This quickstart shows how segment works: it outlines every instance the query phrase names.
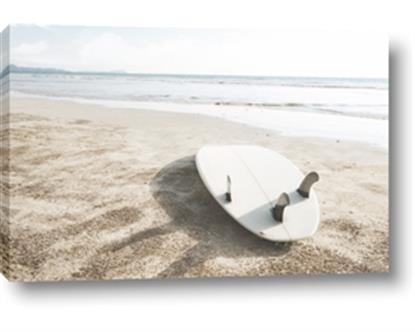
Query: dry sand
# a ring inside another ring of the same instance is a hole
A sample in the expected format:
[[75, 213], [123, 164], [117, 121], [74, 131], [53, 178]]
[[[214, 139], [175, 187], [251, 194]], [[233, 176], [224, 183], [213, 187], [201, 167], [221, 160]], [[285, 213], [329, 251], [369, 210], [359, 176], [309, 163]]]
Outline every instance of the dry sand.
[[[12, 98], [11, 130], [10, 201], [12, 248], [14, 278], [27, 281], [81, 279], [241, 276], [268, 276], [286, 274], [353, 273], [358, 272], [387, 272], [389, 268], [388, 251], [388, 158], [387, 151], [362, 144], [319, 139], [286, 137], [274, 132], [198, 115], [131, 110], [119, 110], [65, 101]], [[260, 239], [245, 230], [225, 214], [206, 190], [198, 176], [194, 161], [196, 150], [206, 144], [258, 144], [284, 154], [304, 171], [317, 170], [322, 180], [315, 186], [321, 206], [321, 223], [318, 232], [311, 238], [290, 244], [278, 245]]]

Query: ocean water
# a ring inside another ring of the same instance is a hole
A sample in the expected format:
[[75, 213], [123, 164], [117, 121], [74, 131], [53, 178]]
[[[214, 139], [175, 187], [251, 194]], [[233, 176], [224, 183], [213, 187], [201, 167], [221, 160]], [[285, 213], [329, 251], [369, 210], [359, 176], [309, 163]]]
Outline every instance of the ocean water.
[[9, 75], [12, 93], [53, 98], [75, 100], [87, 103], [95, 103], [111, 107], [123, 108], [150, 109], [156, 111], [167, 111], [204, 114], [250, 125], [279, 131], [283, 134], [353, 140], [376, 145], [387, 148], [388, 142], [388, 81], [384, 79], [282, 77], [207, 76], [193, 75], [81, 74], [35, 74], [13, 73]]

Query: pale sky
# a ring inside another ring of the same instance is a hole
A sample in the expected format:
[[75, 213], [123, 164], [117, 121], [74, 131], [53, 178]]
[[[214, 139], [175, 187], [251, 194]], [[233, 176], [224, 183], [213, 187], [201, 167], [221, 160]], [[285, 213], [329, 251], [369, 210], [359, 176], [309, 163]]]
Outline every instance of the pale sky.
[[10, 62], [17, 65], [35, 67], [50, 67], [71, 70], [96, 71], [122, 71], [144, 73], [231, 75], [286, 76], [341, 77], [388, 77], [388, 41], [387, 36], [365, 33], [357, 33], [333, 31], [320, 31], [316, 32], [304, 31], [193, 29], [159, 28], [121, 28], [15, 25], [11, 28], [11, 51]]

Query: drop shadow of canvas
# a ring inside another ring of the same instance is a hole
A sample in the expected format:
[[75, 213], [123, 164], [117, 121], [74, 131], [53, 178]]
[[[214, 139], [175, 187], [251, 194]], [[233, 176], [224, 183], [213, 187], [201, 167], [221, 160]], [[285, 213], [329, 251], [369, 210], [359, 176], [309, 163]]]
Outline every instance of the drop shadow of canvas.
[[173, 263], [157, 276], [162, 277], [177, 277], [184, 276], [190, 269], [198, 275], [212, 275], [211, 271], [205, 271], [203, 265], [207, 261], [218, 257], [231, 258], [277, 257], [286, 254], [290, 248], [291, 244], [276, 244], [259, 238], [246, 230], [235, 221], [223, 210], [206, 189], [198, 174], [193, 156], [189, 156], [170, 163], [160, 170], [152, 180], [150, 184], [153, 196], [159, 204], [171, 218], [171, 222], [155, 233], [167, 231], [183, 231], [198, 243], [187, 250], [181, 258]]

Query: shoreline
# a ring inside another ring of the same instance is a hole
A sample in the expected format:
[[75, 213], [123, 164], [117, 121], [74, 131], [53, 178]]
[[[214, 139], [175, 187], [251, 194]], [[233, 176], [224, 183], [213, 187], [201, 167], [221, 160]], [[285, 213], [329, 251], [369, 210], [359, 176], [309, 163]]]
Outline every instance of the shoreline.
[[[388, 151], [389, 147], [389, 119], [368, 118], [351, 115], [313, 112], [277, 110], [270, 110], [258, 108], [248, 110], [242, 106], [236, 106], [220, 105], [220, 109], [216, 109], [212, 113], [212, 105], [196, 104], [186, 104], [162, 102], [152, 102], [86, 99], [80, 98], [52, 97], [15, 93], [11, 95], [11, 103], [16, 99], [17, 103], [27, 100], [33, 103], [39, 100], [43, 101], [75, 103], [84, 106], [90, 105], [113, 111], [118, 110], [124, 113], [128, 112], [129, 117], [133, 117], [135, 112], [151, 112], [172, 113], [177, 116], [184, 114], [202, 116], [230, 122], [258, 129], [269, 130], [287, 137], [300, 137], [312, 139], [323, 139], [348, 142], [359, 144], [366, 144], [374, 148], [378, 148]], [[320, 132], [315, 128], [309, 128], [309, 123], [314, 123], [316, 119], [319, 127], [324, 123], [325, 133]], [[348, 124], [355, 128], [351, 131], [347, 130], [339, 133], [344, 127], [348, 128]], [[272, 125], [265, 115], [273, 114]], [[72, 111], [68, 114], [61, 114], [57, 116], [72, 116]], [[299, 124], [294, 131], [292, 123]], [[132, 124], [128, 121], [122, 123], [128, 126]], [[241, 117], [241, 112], [247, 113]], [[43, 112], [42, 108], [37, 112]], [[378, 137], [379, 133], [384, 136]], [[362, 140], [363, 135], [366, 140]], [[252, 121], [245, 120], [250, 118]], [[47, 115], [56, 115], [47, 113]]]

